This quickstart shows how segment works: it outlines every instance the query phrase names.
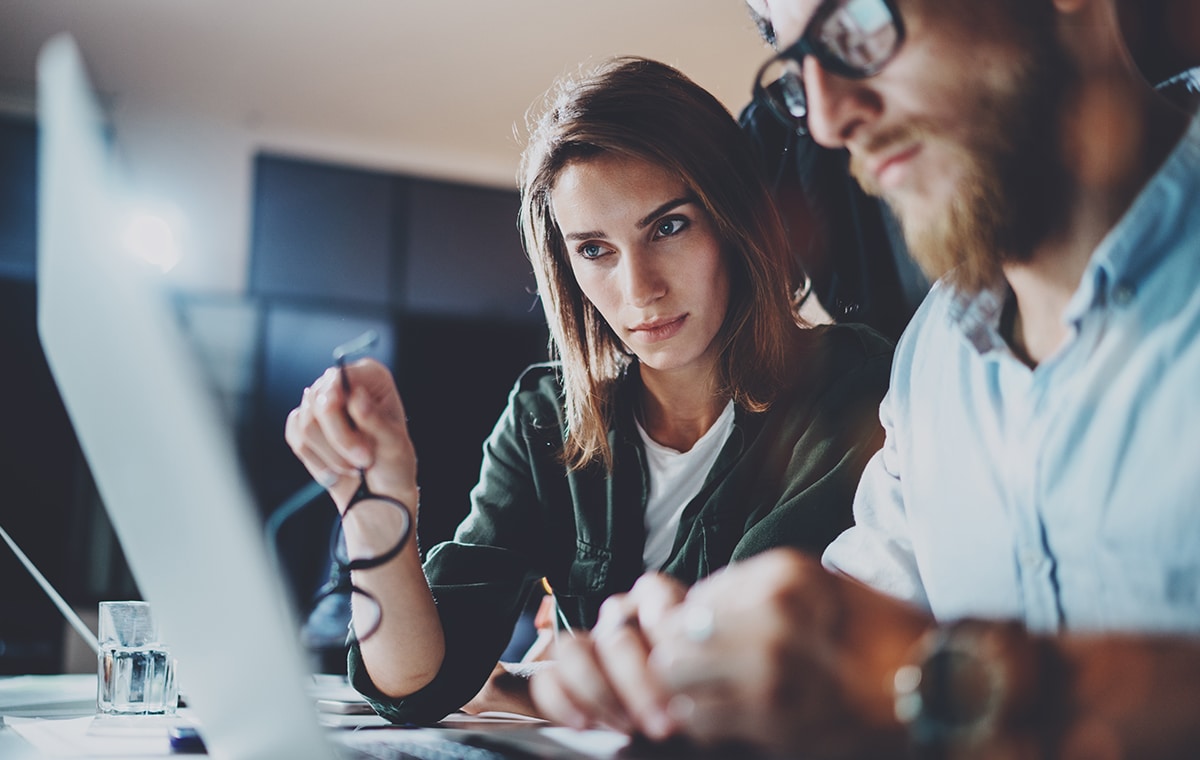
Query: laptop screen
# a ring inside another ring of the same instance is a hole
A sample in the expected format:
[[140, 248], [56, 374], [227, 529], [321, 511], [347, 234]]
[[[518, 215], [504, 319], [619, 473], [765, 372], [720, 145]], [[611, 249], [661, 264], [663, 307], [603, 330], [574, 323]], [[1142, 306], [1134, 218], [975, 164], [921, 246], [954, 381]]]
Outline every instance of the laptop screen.
[[171, 308], [159, 271], [122, 249], [118, 232], [121, 188], [105, 123], [76, 44], [65, 35], [47, 42], [38, 63], [39, 173], [38, 328], [47, 359], [135, 579], [162, 622], [164, 638], [178, 661], [178, 678], [213, 755], [232, 758], [331, 757], [332, 751], [317, 725], [306, 687], [308, 677], [284, 587], [268, 558], [252, 497], [237, 459], [233, 431]]

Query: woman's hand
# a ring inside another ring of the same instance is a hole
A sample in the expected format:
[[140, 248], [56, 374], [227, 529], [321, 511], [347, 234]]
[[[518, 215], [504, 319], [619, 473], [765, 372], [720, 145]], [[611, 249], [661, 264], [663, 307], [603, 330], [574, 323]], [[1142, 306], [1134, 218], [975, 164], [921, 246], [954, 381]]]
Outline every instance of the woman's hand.
[[360, 484], [359, 469], [367, 471], [371, 491], [395, 498], [415, 509], [418, 502], [416, 454], [407, 430], [405, 411], [390, 371], [383, 364], [371, 359], [362, 359], [344, 367], [351, 392], [346, 396], [339, 370], [335, 367], [329, 369], [304, 391], [300, 404], [288, 416], [285, 428], [285, 440], [315, 480], [328, 489], [339, 510], [343, 511]]
[[[326, 487], [343, 515], [360, 484], [360, 470], [365, 472], [370, 491], [393, 498], [409, 506], [415, 520], [419, 494], [416, 479], [416, 455], [408, 433], [404, 409], [389, 369], [375, 360], [365, 359], [346, 365], [343, 370], [331, 368], [305, 390], [300, 405], [288, 415], [284, 438], [312, 476]], [[400, 553], [381, 566], [354, 571], [354, 584], [377, 600], [383, 612], [379, 627], [370, 637], [360, 642], [362, 658], [372, 681], [386, 696], [404, 697], [427, 685], [440, 669], [445, 649], [440, 621], [421, 566], [415, 540], [409, 542]], [[352, 557], [359, 542], [370, 543], [361, 523], [347, 520], [345, 538]], [[350, 394], [344, 391], [341, 371], [345, 372]], [[356, 625], [361, 610], [356, 604], [354, 610]]]

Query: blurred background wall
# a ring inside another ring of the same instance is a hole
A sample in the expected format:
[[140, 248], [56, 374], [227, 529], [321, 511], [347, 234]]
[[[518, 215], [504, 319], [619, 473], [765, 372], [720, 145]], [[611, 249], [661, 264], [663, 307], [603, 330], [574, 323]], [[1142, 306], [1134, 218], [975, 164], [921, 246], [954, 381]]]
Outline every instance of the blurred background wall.
[[[384, 336], [374, 355], [391, 366], [406, 400], [420, 461], [422, 546], [446, 538], [465, 512], [483, 444], [521, 367], [547, 358], [544, 320], [517, 233], [515, 177], [526, 111], [558, 75], [610, 54], [642, 54], [676, 64], [736, 111], [745, 102], [754, 68], [766, 53], [739, 0], [617, 0], [603, 4], [544, 0], [441, 2], [324, 2], [201, 0], [0, 0], [0, 410], [0, 522], [75, 606], [87, 612], [101, 599], [138, 596], [45, 363], [36, 332], [36, 54], [44, 40], [63, 30], [76, 35], [116, 135], [114, 148], [132, 189], [130, 201], [171, 221], [182, 255], [168, 276], [180, 314], [234, 425], [244, 461], [264, 516], [309, 480], [282, 440], [283, 420], [306, 385], [329, 364], [332, 347], [370, 327]], [[6, 549], [0, 546], [0, 673], [59, 672], [67, 641], [59, 614]], [[326, 503], [289, 521], [280, 539], [296, 606], [303, 607], [322, 576], [333, 509]]]

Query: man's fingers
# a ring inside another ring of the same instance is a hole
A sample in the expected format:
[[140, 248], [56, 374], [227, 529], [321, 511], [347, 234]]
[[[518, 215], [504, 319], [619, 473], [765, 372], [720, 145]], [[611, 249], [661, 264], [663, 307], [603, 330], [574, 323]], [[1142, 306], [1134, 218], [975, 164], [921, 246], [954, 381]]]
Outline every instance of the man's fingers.
[[669, 710], [672, 720], [688, 738], [700, 745], [710, 745], [735, 739], [745, 739], [758, 742], [763, 738], [758, 728], [759, 716], [734, 692], [716, 688], [712, 688], [688, 694], [678, 694], [671, 699]]
[[560, 638], [556, 650], [556, 673], [559, 685], [571, 703], [587, 715], [589, 724], [599, 724], [624, 732], [630, 732], [633, 726], [603, 667], [599, 661], [593, 641], [584, 634], [574, 638]]
[[687, 590], [683, 584], [671, 577], [660, 573], [648, 573], [639, 578], [627, 595], [629, 604], [643, 633], [652, 643], [661, 623], [685, 598]]
[[747, 637], [735, 641], [732, 647], [727, 647], [720, 641], [693, 642], [682, 638], [671, 639], [656, 646], [646, 663], [660, 687], [671, 694], [717, 688], [719, 685], [747, 678], [746, 663], [740, 654], [745, 648], [759, 645], [758, 641]]
[[592, 723], [591, 715], [581, 706], [577, 704], [562, 684], [561, 675], [555, 667], [534, 673], [530, 682], [530, 695], [541, 716], [554, 722], [573, 728], [581, 730], [589, 727]]
[[649, 648], [634, 615], [629, 615], [622, 623], [603, 631], [595, 639], [595, 646], [608, 680], [621, 703], [623, 711], [641, 732], [652, 738], [660, 739], [670, 735], [672, 725], [666, 711], [667, 696], [647, 666]]

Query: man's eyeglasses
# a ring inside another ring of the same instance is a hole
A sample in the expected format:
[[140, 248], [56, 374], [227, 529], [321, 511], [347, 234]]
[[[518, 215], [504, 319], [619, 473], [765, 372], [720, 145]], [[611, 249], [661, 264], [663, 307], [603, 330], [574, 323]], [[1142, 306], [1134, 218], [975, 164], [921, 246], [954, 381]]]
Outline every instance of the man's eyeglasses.
[[823, 0], [798, 41], [769, 59], [760, 69], [754, 85], [754, 98], [767, 105], [778, 119], [801, 134], [806, 133], [808, 108], [803, 79], [803, 61], [811, 55], [826, 71], [846, 78], [861, 79], [875, 75], [891, 60], [901, 47], [905, 36], [903, 24], [894, 0]]

